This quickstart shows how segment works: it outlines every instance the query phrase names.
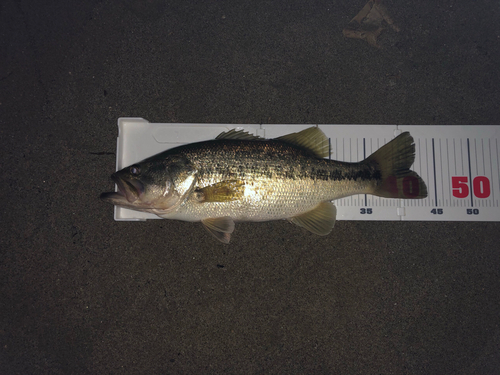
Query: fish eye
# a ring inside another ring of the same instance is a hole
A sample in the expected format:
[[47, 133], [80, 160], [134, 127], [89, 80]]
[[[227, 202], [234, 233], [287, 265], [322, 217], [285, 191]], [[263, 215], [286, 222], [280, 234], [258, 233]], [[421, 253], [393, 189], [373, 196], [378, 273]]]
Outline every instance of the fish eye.
[[138, 166], [134, 165], [130, 167], [129, 170], [132, 175], [139, 175], [140, 173], [140, 168]]

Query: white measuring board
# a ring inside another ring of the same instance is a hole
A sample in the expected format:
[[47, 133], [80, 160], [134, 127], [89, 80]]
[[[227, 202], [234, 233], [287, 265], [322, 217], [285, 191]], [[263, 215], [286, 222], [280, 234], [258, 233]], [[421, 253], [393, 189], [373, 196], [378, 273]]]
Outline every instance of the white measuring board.
[[[424, 125], [412, 126], [398, 125], [318, 125], [330, 140], [331, 159], [352, 162], [363, 160], [403, 131], [409, 131], [415, 140], [416, 156], [412, 169], [418, 173], [427, 184], [428, 195], [426, 199], [414, 200], [381, 198], [370, 195], [356, 195], [336, 200], [337, 220], [365, 220], [474, 221], [500, 221], [500, 126], [446, 126]], [[213, 139], [220, 133], [234, 128], [241, 129], [265, 138], [273, 138], [305, 129], [315, 125], [217, 124], [150, 123], [142, 118], [119, 118], [118, 122], [119, 134], [117, 141], [116, 171], [166, 150], [183, 144]], [[160, 218], [155, 215], [115, 206], [115, 221], [137, 221]]]

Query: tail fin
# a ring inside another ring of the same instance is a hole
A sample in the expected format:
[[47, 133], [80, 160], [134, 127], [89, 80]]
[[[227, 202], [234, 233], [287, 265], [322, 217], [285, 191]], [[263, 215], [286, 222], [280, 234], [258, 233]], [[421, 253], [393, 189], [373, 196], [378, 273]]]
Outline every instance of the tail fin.
[[412, 137], [409, 132], [404, 132], [379, 149], [365, 160], [365, 162], [376, 166], [380, 173], [381, 177], [380, 181], [373, 189], [370, 193], [377, 196], [389, 198], [416, 199], [421, 199], [427, 197], [427, 188], [425, 183], [417, 173], [409, 169], [413, 163], [415, 158], [415, 145]]

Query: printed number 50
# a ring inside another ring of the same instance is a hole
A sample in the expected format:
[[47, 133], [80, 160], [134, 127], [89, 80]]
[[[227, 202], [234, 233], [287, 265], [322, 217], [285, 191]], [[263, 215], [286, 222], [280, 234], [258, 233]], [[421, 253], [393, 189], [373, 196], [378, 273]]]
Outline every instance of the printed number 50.
[[[478, 176], [473, 179], [472, 189], [473, 187], [473, 194], [478, 198], [485, 198], [489, 197], [491, 192], [490, 187], [490, 182], [488, 178], [484, 176]], [[453, 196], [457, 198], [466, 198], [469, 194], [468, 176], [453, 176], [452, 179], [452, 188]]]

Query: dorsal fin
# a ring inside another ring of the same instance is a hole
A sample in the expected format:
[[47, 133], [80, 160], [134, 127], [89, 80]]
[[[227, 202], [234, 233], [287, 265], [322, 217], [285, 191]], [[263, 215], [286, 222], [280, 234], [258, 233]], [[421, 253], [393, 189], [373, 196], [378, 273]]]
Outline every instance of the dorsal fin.
[[220, 134], [215, 138], [219, 140], [222, 139], [245, 140], [261, 140], [264, 138], [257, 136], [253, 135], [246, 131], [242, 130], [231, 129], [230, 131], [220, 133]]
[[316, 156], [320, 158], [328, 157], [330, 154], [328, 138], [326, 136], [318, 127], [311, 127], [296, 133], [288, 134], [275, 139], [297, 146], [304, 148], [312, 152]]

